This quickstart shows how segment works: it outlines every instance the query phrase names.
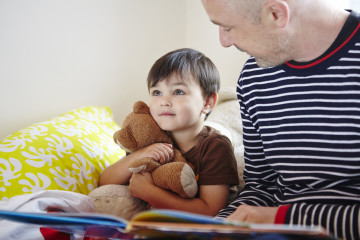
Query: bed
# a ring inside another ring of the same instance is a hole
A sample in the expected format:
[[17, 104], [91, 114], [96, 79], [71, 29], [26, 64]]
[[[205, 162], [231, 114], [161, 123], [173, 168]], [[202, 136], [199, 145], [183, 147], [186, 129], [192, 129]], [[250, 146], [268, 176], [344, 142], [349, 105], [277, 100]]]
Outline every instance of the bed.
[[[95, 208], [87, 195], [96, 188], [99, 176], [103, 169], [115, 162], [126, 153], [114, 143], [112, 136], [120, 127], [113, 119], [110, 107], [86, 106], [81, 108], [75, 109], [45, 121], [37, 123], [13, 133], [0, 141], [0, 210], [39, 212], [48, 212], [55, 208], [65, 212], [95, 212]], [[229, 137], [233, 144], [235, 156], [237, 160], [240, 183], [236, 190], [242, 189], [244, 183], [242, 175], [244, 165], [243, 158], [242, 129], [239, 109], [234, 88], [225, 88], [220, 91], [218, 104], [208, 118], [206, 124], [217, 129]], [[36, 226], [29, 224], [23, 224], [0, 220], [0, 239], [51, 239], [53, 232], [42, 231], [40, 226]], [[79, 235], [76, 239], [84, 239]]]

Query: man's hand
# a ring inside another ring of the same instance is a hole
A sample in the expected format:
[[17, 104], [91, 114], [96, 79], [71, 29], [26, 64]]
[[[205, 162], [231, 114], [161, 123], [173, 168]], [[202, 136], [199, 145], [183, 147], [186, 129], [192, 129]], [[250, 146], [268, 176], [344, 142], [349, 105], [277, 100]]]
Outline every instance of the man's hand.
[[263, 207], [244, 205], [240, 205], [235, 212], [234, 212], [229, 216], [228, 216], [227, 220], [236, 221], [246, 222], [249, 223], [270, 224], [274, 224], [276, 215], [277, 213], [278, 207]]

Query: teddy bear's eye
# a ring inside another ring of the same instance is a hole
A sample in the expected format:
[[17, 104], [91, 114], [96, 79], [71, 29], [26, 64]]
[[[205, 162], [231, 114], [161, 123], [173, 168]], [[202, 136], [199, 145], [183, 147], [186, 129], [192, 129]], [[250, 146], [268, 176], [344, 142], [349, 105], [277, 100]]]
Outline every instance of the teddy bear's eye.
[[183, 90], [178, 89], [174, 91], [174, 95], [184, 95], [185, 94]]

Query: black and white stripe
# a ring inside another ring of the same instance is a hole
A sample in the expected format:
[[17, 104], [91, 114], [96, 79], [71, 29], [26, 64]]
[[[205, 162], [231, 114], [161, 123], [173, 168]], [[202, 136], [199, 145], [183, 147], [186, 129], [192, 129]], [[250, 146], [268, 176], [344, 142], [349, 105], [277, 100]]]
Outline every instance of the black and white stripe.
[[305, 225], [321, 225], [334, 235], [348, 239], [360, 239], [359, 207], [360, 203], [360, 29], [345, 45], [325, 60], [307, 68], [297, 69], [288, 65], [265, 69], [259, 68], [253, 58], [249, 59], [245, 65], [238, 82], [237, 90], [243, 122], [243, 138], [245, 149], [245, 187], [236, 200], [216, 216], [222, 218], [229, 215], [241, 204], [260, 206], [277, 206], [290, 204], [285, 223]]

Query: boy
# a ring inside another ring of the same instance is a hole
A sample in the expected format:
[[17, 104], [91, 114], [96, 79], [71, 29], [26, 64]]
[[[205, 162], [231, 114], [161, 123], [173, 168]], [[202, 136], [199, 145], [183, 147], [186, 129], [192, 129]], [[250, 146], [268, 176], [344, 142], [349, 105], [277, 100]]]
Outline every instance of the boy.
[[228, 138], [211, 128], [204, 126], [205, 118], [216, 105], [220, 83], [218, 72], [212, 61], [199, 52], [192, 49], [180, 49], [168, 53], [156, 61], [150, 71], [147, 79], [150, 96], [150, 111], [152, 116], [161, 128], [169, 133], [177, 147], [186, 159], [195, 166], [195, 173], [198, 177], [199, 192], [194, 199], [185, 199], [173, 193], [155, 186], [149, 173], [133, 174], [128, 170], [128, 165], [135, 159], [143, 157], [151, 157], [163, 164], [171, 161], [173, 154], [172, 146], [160, 143], [150, 145], [128, 155], [106, 169], [100, 177], [99, 185], [112, 184], [129, 184], [130, 191], [133, 196], [144, 200], [155, 208], [173, 209], [214, 216], [226, 205], [229, 194], [229, 186], [239, 184], [237, 168], [232, 146]]

